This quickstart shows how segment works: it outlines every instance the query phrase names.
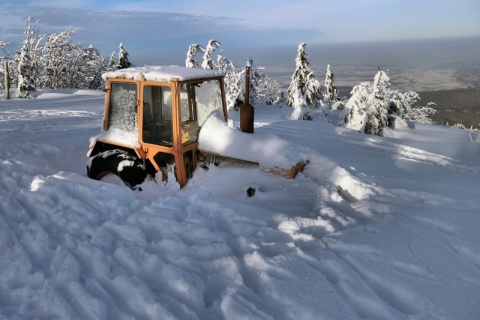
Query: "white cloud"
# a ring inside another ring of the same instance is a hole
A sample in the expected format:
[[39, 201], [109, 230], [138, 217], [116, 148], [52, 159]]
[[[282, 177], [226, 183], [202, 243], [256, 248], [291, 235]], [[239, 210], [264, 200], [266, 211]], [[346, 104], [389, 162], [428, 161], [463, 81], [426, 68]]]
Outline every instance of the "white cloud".
[[160, 55], [175, 52], [183, 54], [190, 43], [204, 43], [214, 38], [220, 41], [224, 49], [233, 51], [239, 48], [254, 48], [260, 46], [286, 45], [296, 47], [299, 42], [316, 43], [387, 40], [451, 36], [480, 35], [480, 2], [476, 0], [460, 0], [455, 2], [444, 0], [372, 0], [368, 1], [348, 0], [341, 1], [313, 0], [253, 0], [236, 1], [212, 0], [200, 2], [196, 0], [160, 1], [106, 0], [102, 1], [88, 0], [40, 0], [36, 1], [2, 0], [0, 7], [0, 40], [18, 43], [22, 40], [27, 17], [31, 16], [40, 19], [41, 32], [59, 32], [69, 28], [80, 29], [74, 38], [84, 45], [92, 44], [106, 54], [117, 49], [118, 43], [123, 42], [132, 53], [156, 52]]

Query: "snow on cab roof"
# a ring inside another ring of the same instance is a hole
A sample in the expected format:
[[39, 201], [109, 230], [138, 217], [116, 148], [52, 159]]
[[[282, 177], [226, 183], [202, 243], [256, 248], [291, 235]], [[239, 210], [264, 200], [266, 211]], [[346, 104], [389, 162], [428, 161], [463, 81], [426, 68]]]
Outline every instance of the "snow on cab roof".
[[165, 82], [169, 82], [174, 78], [178, 78], [180, 81], [201, 78], [209, 78], [221, 76], [225, 74], [218, 70], [211, 70], [173, 66], [145, 66], [141, 67], [136, 67], [121, 69], [105, 73], [101, 76], [105, 80], [108, 78], [116, 78], [133, 79], [137, 81], [143, 79], [151, 81]]

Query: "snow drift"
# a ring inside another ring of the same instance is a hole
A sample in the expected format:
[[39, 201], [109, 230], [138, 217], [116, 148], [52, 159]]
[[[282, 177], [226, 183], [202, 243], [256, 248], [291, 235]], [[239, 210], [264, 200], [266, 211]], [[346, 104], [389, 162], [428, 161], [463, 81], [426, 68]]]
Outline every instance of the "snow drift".
[[[0, 318], [9, 319], [410, 319], [476, 319], [480, 313], [480, 240], [479, 225], [480, 145], [467, 131], [431, 125], [417, 125], [415, 130], [391, 131], [388, 137], [369, 136], [322, 121], [288, 121], [291, 109], [256, 106], [256, 134], [267, 137], [262, 148], [274, 157], [280, 149], [284, 161], [292, 150], [310, 160], [310, 164], [293, 180], [266, 174], [252, 166], [212, 166], [209, 170], [197, 169], [192, 180], [181, 191], [173, 185], [146, 181], [139, 193], [119, 184], [87, 179], [85, 166], [89, 138], [98, 134], [102, 125], [103, 93], [90, 91], [73, 92], [43, 90], [35, 100], [0, 100], [0, 193]], [[247, 186], [258, 190], [253, 197], [245, 196]], [[288, 142], [288, 146], [274, 144], [276, 136]], [[238, 114], [232, 113], [233, 122], [238, 122]]]

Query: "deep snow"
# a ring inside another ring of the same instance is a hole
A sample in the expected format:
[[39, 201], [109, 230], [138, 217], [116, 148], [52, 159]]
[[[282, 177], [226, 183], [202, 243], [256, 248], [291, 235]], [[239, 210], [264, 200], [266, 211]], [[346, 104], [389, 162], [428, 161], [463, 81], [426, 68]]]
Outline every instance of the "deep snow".
[[[322, 121], [288, 121], [292, 109], [261, 106], [255, 109], [255, 133], [275, 135], [308, 151], [309, 165], [293, 180], [269, 175], [252, 166], [213, 165], [208, 171], [197, 169], [192, 180], [180, 191], [174, 183], [144, 182], [143, 191], [133, 191], [112, 179], [107, 182], [87, 179], [86, 167], [89, 139], [101, 130], [104, 97], [101, 91], [48, 90], [38, 92], [35, 100], [0, 100], [0, 187], [2, 198], [0, 205], [0, 319], [415, 319], [477, 319], [480, 315], [480, 140], [475, 133], [441, 126], [417, 124], [415, 129], [402, 129], [385, 137], [369, 136]], [[249, 198], [244, 191], [252, 186], [258, 191]], [[238, 114], [231, 112], [230, 116], [238, 126]]]

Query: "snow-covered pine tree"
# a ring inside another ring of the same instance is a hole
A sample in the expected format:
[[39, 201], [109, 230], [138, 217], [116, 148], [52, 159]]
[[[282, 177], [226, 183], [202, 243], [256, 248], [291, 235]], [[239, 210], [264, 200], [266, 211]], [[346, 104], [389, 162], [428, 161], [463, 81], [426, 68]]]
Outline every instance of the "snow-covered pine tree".
[[337, 100], [336, 98], [337, 92], [336, 88], [334, 86], [334, 75], [332, 71], [331, 65], [327, 65], [327, 70], [324, 85], [324, 91], [323, 98], [326, 102], [333, 103]]
[[427, 106], [419, 107], [412, 107], [420, 97], [417, 92], [410, 91], [402, 93], [397, 90], [391, 90], [388, 73], [380, 69], [376, 75], [373, 83], [366, 82], [354, 87], [351, 93], [352, 95], [345, 105], [342, 115], [342, 124], [346, 127], [369, 134], [384, 135], [384, 129], [388, 127], [394, 130], [397, 125], [407, 126], [406, 121], [412, 121], [424, 123], [431, 123], [430, 115], [436, 112], [431, 106], [435, 103], [428, 103]]
[[399, 124], [406, 126], [404, 119], [403, 119], [407, 112], [409, 107], [416, 102], [419, 97], [418, 93], [411, 91], [405, 92], [407, 93], [402, 93], [397, 90], [391, 90], [386, 94], [387, 99], [386, 100], [387, 118], [388, 126], [393, 129]]
[[374, 134], [379, 136], [383, 136], [383, 132], [386, 127], [388, 127], [388, 114], [386, 96], [389, 91], [389, 86], [390, 86], [388, 73], [380, 69], [375, 76], [373, 86], [373, 91], [369, 98], [367, 102], [368, 107], [366, 112], [365, 133], [370, 134]]
[[287, 105], [295, 108], [295, 109], [292, 115], [292, 119], [311, 119], [311, 116], [308, 112], [307, 108], [314, 110], [319, 100], [320, 83], [315, 79], [314, 75], [309, 66], [308, 56], [305, 51], [306, 43], [302, 43], [298, 46], [298, 50], [296, 60], [296, 68], [291, 78], [292, 80], [288, 89], [289, 96], [287, 100]]
[[198, 44], [191, 44], [189, 47], [187, 54], [186, 62], [186, 67], [191, 68], [196, 68], [198, 67], [198, 63], [196, 62], [195, 57], [199, 52], [205, 52], [205, 48], [202, 46]]
[[308, 111], [308, 105], [305, 99], [305, 96], [298, 87], [289, 95], [292, 97], [293, 104], [292, 106], [294, 110], [291, 115], [290, 119], [293, 120], [312, 120], [313, 118]]
[[305, 91], [305, 96], [307, 104], [311, 110], [315, 110], [316, 109], [321, 98], [321, 86], [320, 82], [317, 79], [316, 80], [312, 70], [307, 76], [305, 86], [306, 90]]
[[108, 69], [110, 70], [114, 70], [116, 65], [115, 59], [116, 53], [116, 51], [113, 51], [110, 57], [108, 64]]
[[342, 114], [343, 124], [346, 127], [355, 130], [363, 132], [364, 130], [367, 101], [369, 97], [372, 92], [372, 87], [370, 82], [364, 82], [352, 88], [350, 99], [346, 102], [345, 107]]
[[209, 41], [204, 53], [202, 65], [201, 65], [203, 69], [214, 69], [214, 62], [211, 57], [216, 48], [220, 47], [222, 45], [217, 41], [213, 39]]
[[29, 52], [25, 46], [22, 46], [20, 53], [20, 56], [18, 66], [18, 97], [22, 98], [26, 98], [30, 97], [31, 92], [35, 91], [35, 85], [33, 80], [31, 76], [32, 71], [31, 64], [31, 58]]
[[119, 58], [117, 66], [117, 69], [122, 69], [131, 67], [132, 65], [129, 60], [129, 55], [127, 51], [125, 49], [122, 42], [121, 44], [120, 42], [119, 48], [120, 52], [119, 53]]

